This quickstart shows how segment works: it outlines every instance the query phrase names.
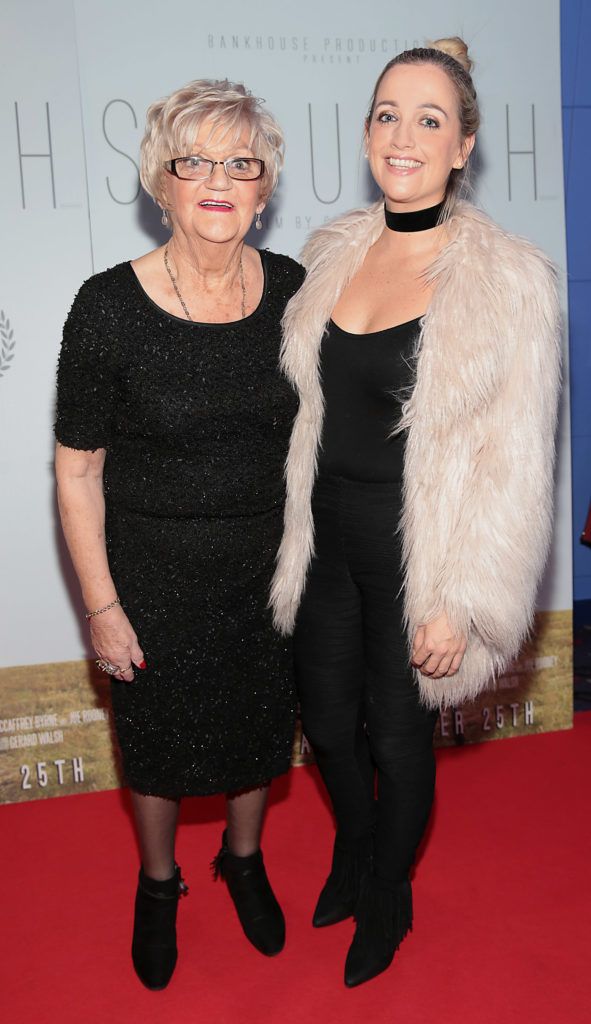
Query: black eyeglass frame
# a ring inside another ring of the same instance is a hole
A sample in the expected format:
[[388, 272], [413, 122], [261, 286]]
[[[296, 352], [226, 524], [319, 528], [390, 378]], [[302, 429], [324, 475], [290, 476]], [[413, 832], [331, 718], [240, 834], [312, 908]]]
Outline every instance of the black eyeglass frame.
[[[251, 181], [260, 180], [265, 172], [265, 163], [261, 158], [247, 157], [231, 157], [221, 161], [216, 159], [216, 161], [203, 157], [198, 158], [209, 163], [211, 167], [209, 174], [202, 178], [184, 178], [177, 172], [176, 163], [192, 158], [188, 156], [186, 157], [180, 157], [165, 161], [163, 165], [167, 172], [175, 176], [180, 180], [199, 181], [206, 181], [214, 172], [215, 165], [223, 165], [226, 174], [231, 180], [246, 181]], [[260, 171], [254, 178], [236, 178], [231, 175], [226, 165], [237, 159], [242, 159], [246, 161], [256, 161], [260, 166]]]

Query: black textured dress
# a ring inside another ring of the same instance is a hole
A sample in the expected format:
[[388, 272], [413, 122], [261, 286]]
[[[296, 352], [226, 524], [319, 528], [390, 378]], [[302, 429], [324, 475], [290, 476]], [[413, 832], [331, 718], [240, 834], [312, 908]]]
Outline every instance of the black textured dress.
[[176, 796], [226, 792], [262, 783], [289, 768], [294, 718], [294, 699], [290, 654], [286, 642], [275, 634], [267, 606], [269, 584], [282, 531], [283, 467], [297, 399], [278, 369], [281, 317], [287, 301], [302, 283], [303, 269], [290, 258], [263, 251], [264, 291], [258, 308], [243, 320], [226, 324], [195, 324], [162, 310], [144, 292], [129, 262], [93, 276], [80, 289], [66, 323], [59, 364], [56, 436], [61, 445], [82, 450], [106, 449], [104, 472], [107, 548], [112, 575], [123, 606], [137, 634], [148, 666], [131, 684], [113, 680], [111, 697], [127, 781], [135, 790], [149, 795]]

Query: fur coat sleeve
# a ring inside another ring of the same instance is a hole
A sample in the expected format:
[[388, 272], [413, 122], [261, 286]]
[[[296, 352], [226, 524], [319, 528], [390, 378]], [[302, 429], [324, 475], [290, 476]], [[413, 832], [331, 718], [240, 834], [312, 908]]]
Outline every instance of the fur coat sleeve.
[[[432, 301], [424, 319], [417, 349], [415, 386], [396, 430], [406, 434], [402, 521], [391, 526], [402, 531], [405, 584], [405, 609], [409, 646], [417, 628], [445, 610], [454, 629], [468, 638], [468, 647], [458, 674], [438, 681], [415, 674], [425, 704], [436, 707], [456, 705], [479, 694], [516, 655], [532, 623], [537, 588], [549, 546], [552, 516], [554, 438], [559, 386], [559, 314], [554, 270], [545, 256], [526, 241], [507, 233], [474, 208], [461, 203], [448, 223], [448, 241], [430, 272], [434, 285]], [[277, 627], [286, 633], [292, 630], [314, 544], [310, 502], [322, 429], [323, 406], [318, 367], [320, 342], [335, 303], [383, 228], [382, 204], [346, 215], [313, 235], [304, 253], [308, 279], [286, 308], [282, 364], [300, 392], [300, 408], [294, 426], [286, 468], [287, 494], [284, 535], [270, 595]]]

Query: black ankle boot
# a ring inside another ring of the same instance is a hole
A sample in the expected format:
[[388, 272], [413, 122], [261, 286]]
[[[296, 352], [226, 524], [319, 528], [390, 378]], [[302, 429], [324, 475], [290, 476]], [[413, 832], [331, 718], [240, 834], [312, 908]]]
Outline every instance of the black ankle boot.
[[362, 879], [371, 872], [373, 845], [373, 832], [354, 841], [345, 842], [337, 836], [334, 845], [331, 871], [320, 894], [314, 913], [312, 922], [314, 927], [325, 927], [342, 921], [353, 916], [359, 895]]
[[354, 987], [367, 981], [385, 971], [391, 963], [395, 953], [405, 936], [412, 928], [412, 895], [410, 882], [405, 880], [392, 887], [384, 888], [374, 876], [370, 876], [363, 884], [355, 914], [357, 925], [354, 937], [347, 956], [345, 968], [345, 984], [349, 987]]
[[135, 904], [134, 930], [132, 944], [132, 958], [135, 970], [139, 978], [146, 987], [152, 990], [160, 990], [166, 987], [173, 973], [177, 959], [176, 930], [176, 920], [179, 897], [187, 892], [188, 888], [182, 880], [180, 868], [175, 865], [175, 873], [171, 878], [163, 881], [152, 879], [140, 868]]
[[215, 880], [221, 876], [226, 882], [244, 932], [249, 941], [262, 953], [267, 956], [277, 955], [283, 948], [285, 943], [285, 920], [281, 909], [273, 892], [266, 874], [261, 850], [247, 857], [235, 856], [228, 850], [226, 832], [224, 832], [220, 851], [212, 863], [212, 868]]

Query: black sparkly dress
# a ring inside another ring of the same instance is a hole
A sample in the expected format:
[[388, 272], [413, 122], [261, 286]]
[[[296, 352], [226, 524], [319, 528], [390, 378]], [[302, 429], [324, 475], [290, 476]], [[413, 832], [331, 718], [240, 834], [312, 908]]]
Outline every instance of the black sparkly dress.
[[255, 786], [289, 769], [295, 706], [289, 645], [274, 632], [267, 604], [269, 584], [282, 531], [283, 467], [297, 399], [278, 369], [280, 322], [286, 303], [302, 282], [304, 270], [290, 258], [261, 251], [265, 286], [259, 307], [245, 319], [227, 324], [196, 324], [163, 311], [145, 294], [129, 262], [94, 276], [81, 287], [66, 322], [58, 370], [57, 439], [64, 446], [82, 450], [107, 449], [104, 469], [107, 551], [118, 594], [144, 651], [147, 669], [136, 671], [134, 683], [112, 681], [112, 702], [126, 778], [137, 792], [165, 796], [211, 794]]

